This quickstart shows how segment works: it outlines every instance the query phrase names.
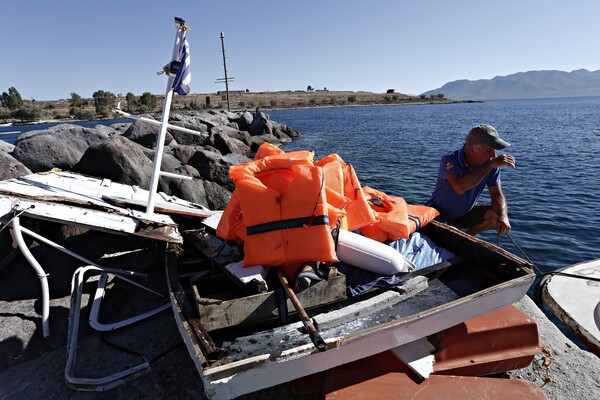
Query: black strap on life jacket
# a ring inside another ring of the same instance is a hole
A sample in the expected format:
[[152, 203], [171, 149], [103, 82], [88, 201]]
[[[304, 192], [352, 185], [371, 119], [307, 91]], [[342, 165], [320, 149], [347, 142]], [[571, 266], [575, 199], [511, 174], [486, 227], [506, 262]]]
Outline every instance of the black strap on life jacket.
[[414, 222], [416, 226], [416, 230], [419, 230], [421, 227], [421, 222], [419, 218], [417, 217], [412, 215], [408, 215], [408, 218]]
[[247, 235], [251, 235], [264, 233], [279, 230], [298, 228], [319, 225], [329, 225], [329, 219], [327, 215], [323, 215], [319, 216], [313, 216], [281, 220], [246, 227]]

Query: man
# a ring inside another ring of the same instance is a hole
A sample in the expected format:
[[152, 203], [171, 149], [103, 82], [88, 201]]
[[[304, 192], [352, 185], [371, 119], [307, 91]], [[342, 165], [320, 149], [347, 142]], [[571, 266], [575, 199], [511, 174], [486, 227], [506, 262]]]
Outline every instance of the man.
[[[441, 158], [436, 186], [430, 200], [426, 204], [436, 208], [441, 214], [438, 219], [459, 228], [466, 228], [469, 234], [474, 235], [495, 227], [498, 233], [508, 233], [511, 228], [508, 217], [506, 200], [501, 189], [500, 168], [504, 166], [515, 168], [515, 159], [512, 155], [506, 154], [496, 155], [496, 151], [506, 148], [511, 145], [500, 138], [495, 128], [486, 124], [481, 124], [471, 129], [466, 138], [463, 148], [445, 155]], [[475, 205], [484, 189], [486, 185], [491, 195], [491, 205]]]

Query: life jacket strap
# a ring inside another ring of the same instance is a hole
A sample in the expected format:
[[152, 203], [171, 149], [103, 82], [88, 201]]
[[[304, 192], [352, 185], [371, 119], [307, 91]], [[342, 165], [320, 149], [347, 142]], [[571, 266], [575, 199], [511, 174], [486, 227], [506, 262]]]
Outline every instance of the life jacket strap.
[[421, 227], [421, 220], [417, 217], [412, 215], [408, 215], [408, 218], [415, 223], [416, 227], [416, 229], [414, 230], [419, 230]]
[[329, 219], [327, 215], [321, 215], [319, 216], [313, 216], [281, 220], [259, 224], [258, 225], [248, 226], [246, 229], [248, 235], [262, 234], [263, 233], [279, 230], [289, 229], [312, 226], [319, 225], [329, 225]]

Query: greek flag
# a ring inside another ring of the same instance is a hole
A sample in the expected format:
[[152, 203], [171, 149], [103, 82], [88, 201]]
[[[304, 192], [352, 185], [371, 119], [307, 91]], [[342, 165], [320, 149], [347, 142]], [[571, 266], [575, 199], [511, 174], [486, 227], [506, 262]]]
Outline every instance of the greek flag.
[[186, 33], [184, 30], [181, 40], [183, 41], [183, 45], [181, 47], [181, 52], [180, 65], [172, 86], [173, 90], [180, 95], [185, 95], [189, 93], [190, 89], [191, 76], [190, 65], [190, 61], [189, 46], [186, 37]]

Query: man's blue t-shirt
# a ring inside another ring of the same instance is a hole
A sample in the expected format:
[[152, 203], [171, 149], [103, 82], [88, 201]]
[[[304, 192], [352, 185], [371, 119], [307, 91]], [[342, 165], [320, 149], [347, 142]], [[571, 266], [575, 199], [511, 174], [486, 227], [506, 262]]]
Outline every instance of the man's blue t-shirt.
[[426, 204], [433, 207], [446, 214], [451, 218], [456, 218], [464, 215], [473, 208], [486, 186], [498, 186], [501, 184], [499, 167], [492, 169], [486, 178], [481, 181], [477, 186], [467, 191], [462, 195], [457, 194], [452, 187], [446, 180], [447, 175], [456, 173], [463, 175], [471, 171], [471, 167], [467, 163], [465, 157], [464, 148], [459, 149], [443, 156], [440, 162], [438, 176], [435, 188], [430, 200]]

